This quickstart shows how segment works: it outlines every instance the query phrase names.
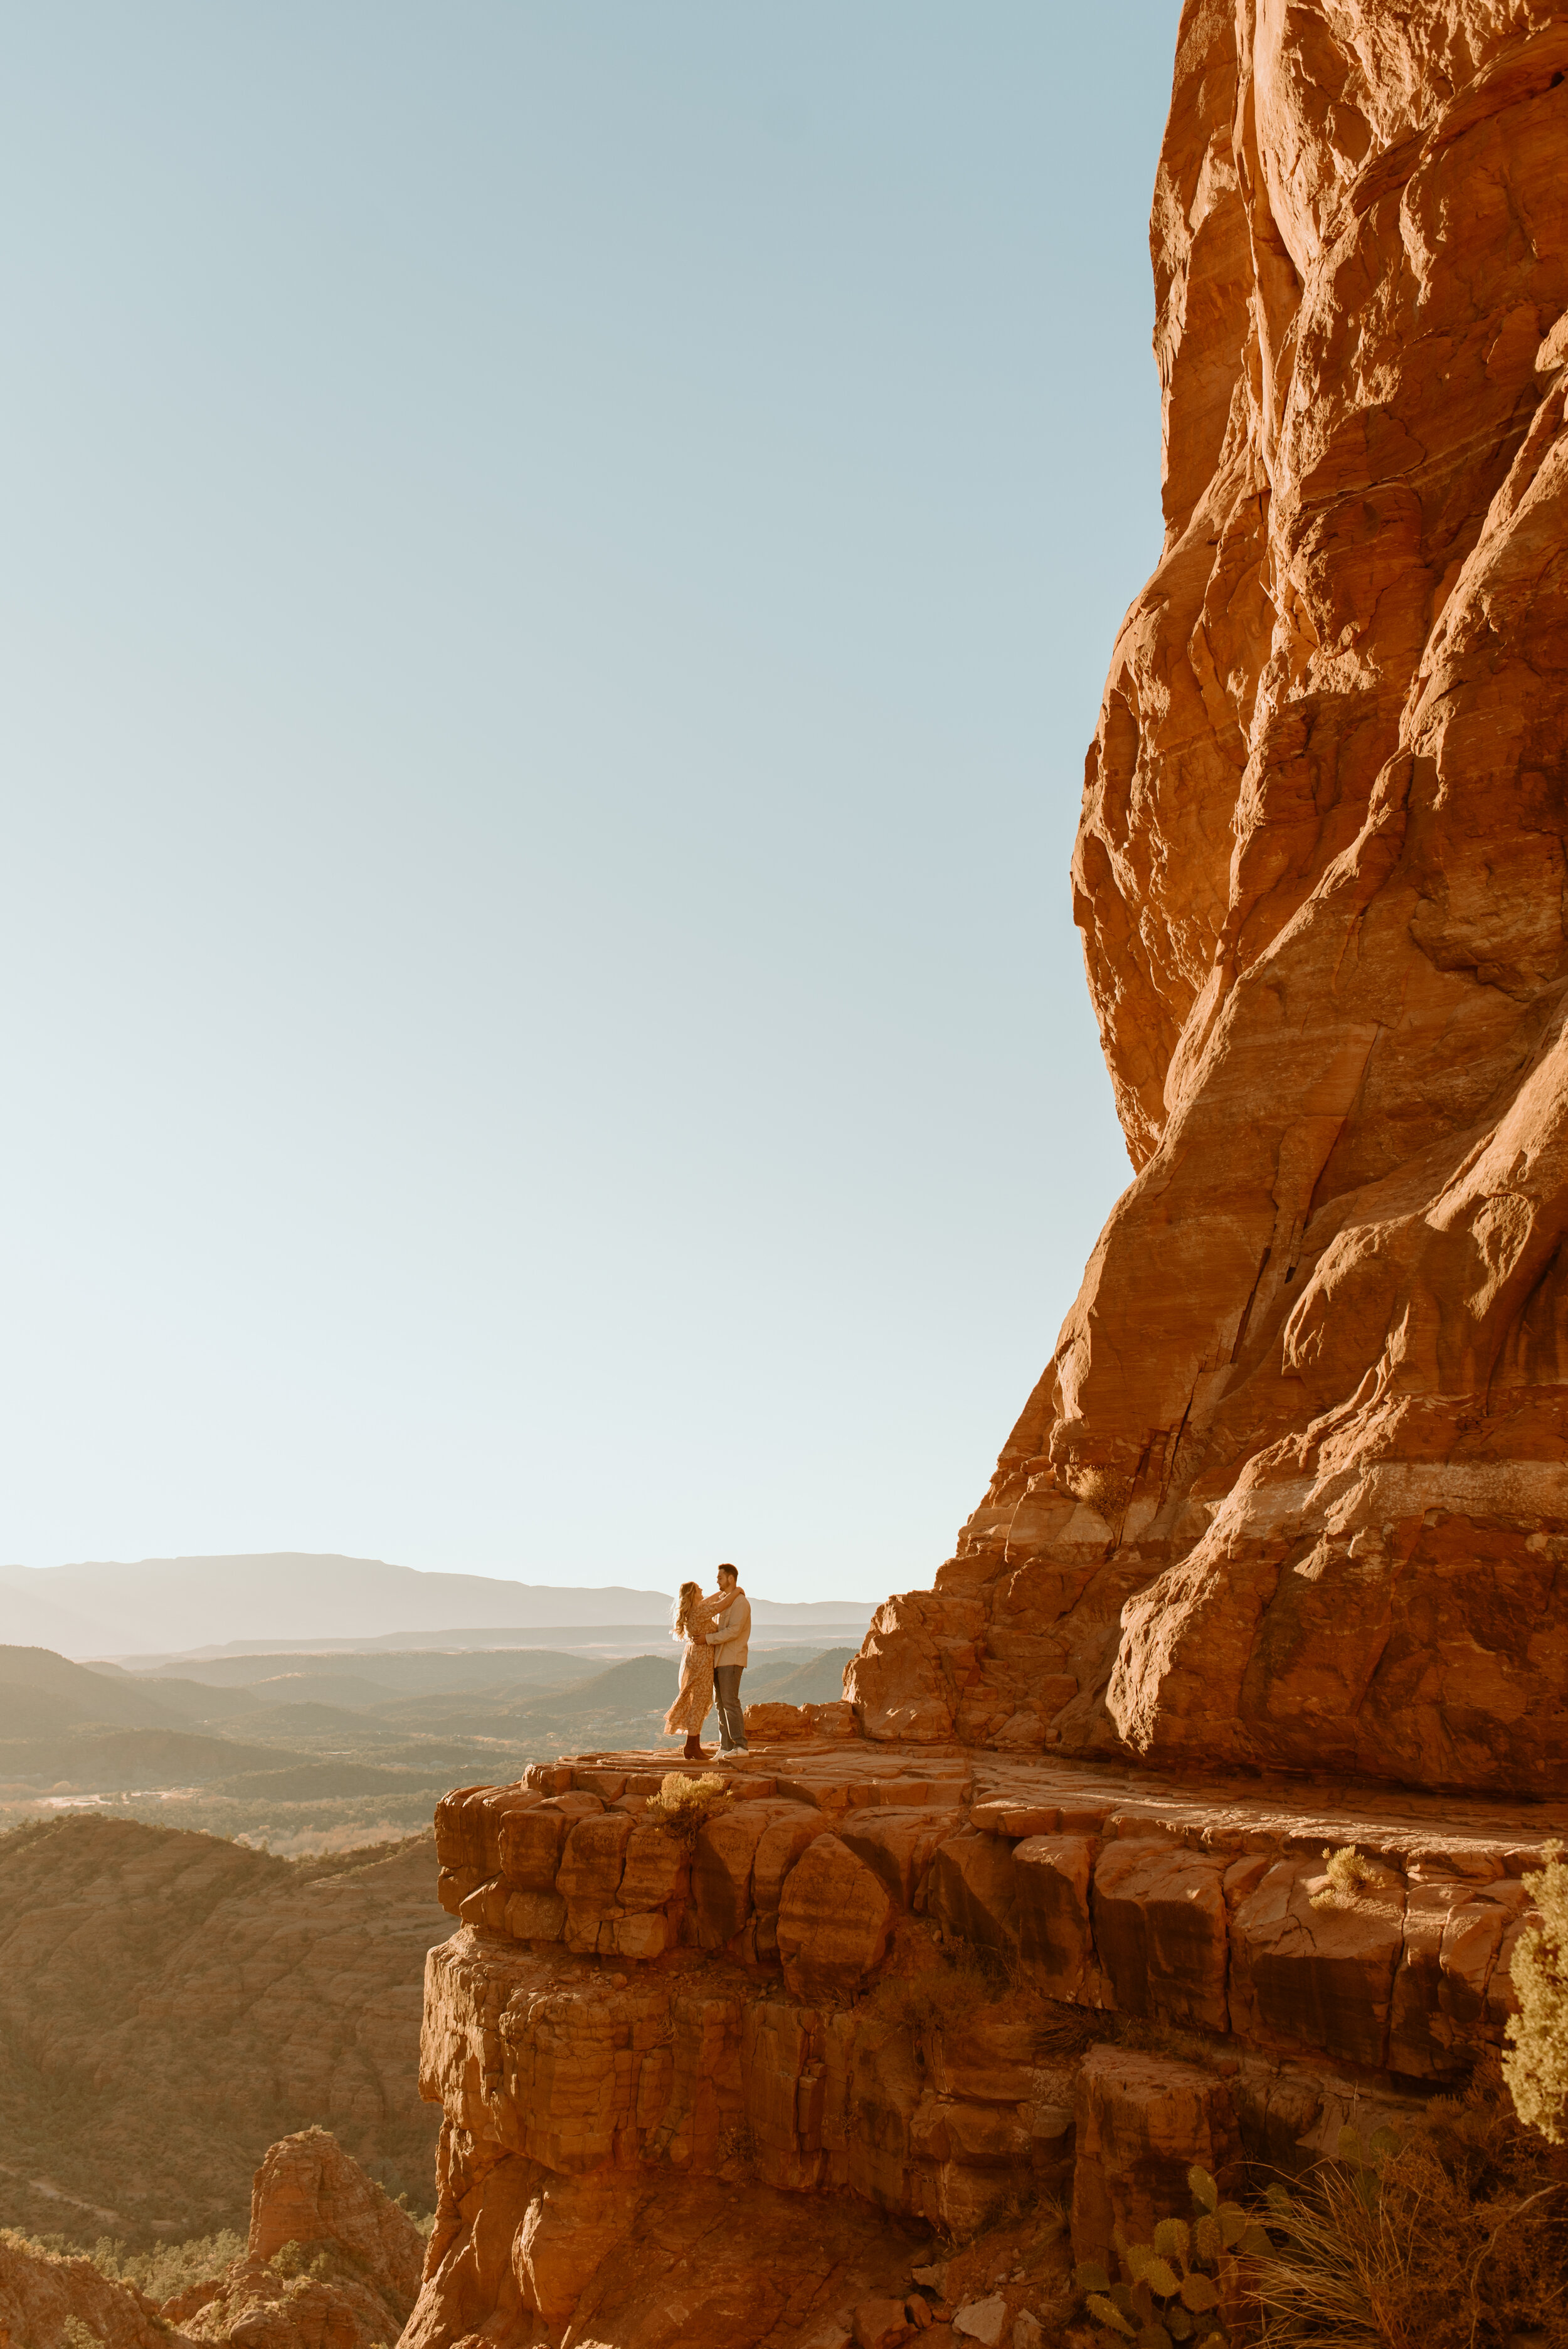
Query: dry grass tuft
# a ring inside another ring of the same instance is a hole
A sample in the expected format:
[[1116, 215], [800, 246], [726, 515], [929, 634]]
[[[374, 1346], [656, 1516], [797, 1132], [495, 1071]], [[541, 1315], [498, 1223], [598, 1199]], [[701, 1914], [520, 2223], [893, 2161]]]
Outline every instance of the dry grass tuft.
[[865, 2002], [870, 2013], [913, 2033], [959, 2028], [979, 2011], [994, 2007], [1006, 1992], [1006, 1977], [983, 1962], [981, 1953], [967, 1944], [949, 1942], [937, 1963], [912, 1975], [884, 1975]]
[[1273, 2349], [1504, 2349], [1516, 2333], [1529, 2333], [1535, 2349], [1568, 2349], [1568, 2180], [1552, 2174], [1558, 2167], [1495, 2100], [1474, 2096], [1434, 2105], [1424, 2126], [1404, 2143], [1366, 2163], [1325, 2164], [1289, 2196], [1288, 2221], [1277, 2194], [1266, 2223], [1285, 2240], [1253, 2271], [1263, 2313], [1263, 2339]]
[[1324, 1852], [1328, 1884], [1326, 1889], [1311, 1897], [1311, 1904], [1315, 1909], [1332, 1908], [1341, 1900], [1351, 1900], [1362, 1888], [1377, 1880], [1380, 1870], [1352, 1847], [1336, 1849], [1326, 1846]]

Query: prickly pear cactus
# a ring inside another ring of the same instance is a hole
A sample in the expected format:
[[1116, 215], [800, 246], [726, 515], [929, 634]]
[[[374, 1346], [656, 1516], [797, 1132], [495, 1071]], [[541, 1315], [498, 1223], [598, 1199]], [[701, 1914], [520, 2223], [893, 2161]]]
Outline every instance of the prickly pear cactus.
[[1243, 2262], [1273, 2249], [1264, 2227], [1234, 2201], [1222, 2200], [1213, 2176], [1196, 2165], [1187, 2174], [1195, 2213], [1191, 2221], [1171, 2217], [1157, 2223], [1151, 2243], [1129, 2244], [1118, 2232], [1116, 2249], [1122, 2274], [1115, 2282], [1099, 2262], [1079, 2262], [1074, 2278], [1103, 2340], [1137, 2342], [1140, 2349], [1164, 2349], [1171, 2344], [1191, 2344], [1195, 2349], [1227, 2349], [1231, 2335], [1227, 2316], [1240, 2306], [1244, 2286]]

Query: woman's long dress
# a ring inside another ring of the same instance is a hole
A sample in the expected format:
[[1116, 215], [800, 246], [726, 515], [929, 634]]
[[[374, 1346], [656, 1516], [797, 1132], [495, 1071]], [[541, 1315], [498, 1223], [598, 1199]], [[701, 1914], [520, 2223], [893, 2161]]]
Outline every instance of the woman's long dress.
[[693, 1609], [682, 1658], [677, 1695], [665, 1719], [665, 1733], [670, 1734], [700, 1735], [703, 1723], [714, 1702], [714, 1651], [706, 1642], [706, 1636], [713, 1628], [717, 1613], [717, 1602], [705, 1601]]

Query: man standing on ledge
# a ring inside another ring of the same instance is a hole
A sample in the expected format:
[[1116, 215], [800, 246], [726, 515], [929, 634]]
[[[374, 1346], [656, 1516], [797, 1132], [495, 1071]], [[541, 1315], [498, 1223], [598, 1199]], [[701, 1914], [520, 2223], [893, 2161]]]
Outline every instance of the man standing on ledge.
[[717, 1567], [720, 1607], [715, 1628], [708, 1635], [708, 1643], [714, 1650], [714, 1688], [720, 1731], [719, 1757], [748, 1752], [739, 1692], [740, 1680], [748, 1661], [751, 1612], [748, 1600], [739, 1585], [737, 1567], [727, 1563]]

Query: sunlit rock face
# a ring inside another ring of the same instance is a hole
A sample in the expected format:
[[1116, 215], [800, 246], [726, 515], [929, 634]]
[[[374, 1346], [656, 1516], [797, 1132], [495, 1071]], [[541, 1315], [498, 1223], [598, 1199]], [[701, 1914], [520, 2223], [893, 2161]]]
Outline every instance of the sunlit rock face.
[[1135, 1754], [1163, 1764], [1346, 1770], [1422, 1785], [1548, 1790], [1568, 1780], [1568, 1052], [1563, 915], [1568, 788], [1568, 12], [1540, 0], [1187, 1], [1151, 222], [1163, 409], [1164, 554], [1120, 630], [1088, 765], [1072, 878], [1088, 979], [1136, 1179], [1113, 1209], [1049, 1364], [934, 1595], [889, 1602], [851, 1671], [851, 1692], [870, 1733]]
[[1056, 1350], [936, 1590], [888, 1600], [846, 1678], [847, 1707], [753, 1709], [751, 1747], [684, 1839], [665, 1807], [666, 1754], [586, 1755], [446, 1797], [436, 1820], [441, 1899], [459, 1929], [428, 1961], [421, 2085], [443, 2108], [438, 2210], [406, 2348], [862, 2349], [1057, 2337], [1071, 2267], [1181, 2205], [1191, 2166], [1309, 2168], [1356, 2122], [1401, 2127], [1501, 2046], [1538, 1857], [1568, 1812], [1493, 1795], [1563, 1787], [1568, 1272], [1557, 1261], [1564, 1185], [1564, 686], [1568, 659], [1568, 13], [1509, 5], [1188, 0], [1154, 203], [1168, 543], [1119, 639], [1088, 771], [1074, 877], [1091, 985], [1134, 1165]]
[[[701, 1828], [683, 1842], [660, 1808], [669, 1756], [647, 1753], [532, 1764], [518, 1785], [455, 1790], [437, 1811], [439, 1897], [459, 1928], [427, 1961], [421, 2092], [443, 2107], [438, 2208], [405, 2349], [898, 2349], [922, 2333], [934, 2348], [1059, 2340], [1073, 2259], [1105, 2258], [1118, 2229], [1138, 2240], [1181, 2201], [1194, 2161], [1227, 2179], [1247, 2160], [1295, 2174], [1335, 2150], [1344, 2126], [1408, 2127], [1433, 2089], [1454, 2092], [1500, 2048], [1513, 2000], [1511, 1957], [1531, 1924], [1533, 1874], [1568, 1810], [1428, 1795], [1207, 1780], [1199, 1789], [1127, 1764], [806, 1734], [763, 1737], [754, 1716], [750, 1763], [730, 1769]], [[315, 2163], [271, 2154], [273, 2232], [325, 2230]]]

